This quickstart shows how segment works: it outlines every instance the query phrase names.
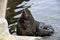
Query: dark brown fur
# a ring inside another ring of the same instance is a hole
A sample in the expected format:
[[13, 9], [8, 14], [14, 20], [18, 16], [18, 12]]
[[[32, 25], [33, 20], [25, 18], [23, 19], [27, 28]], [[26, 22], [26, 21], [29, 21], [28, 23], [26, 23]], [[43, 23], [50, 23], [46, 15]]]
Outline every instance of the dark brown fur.
[[[22, 14], [18, 23], [17, 32], [18, 30], [17, 35], [21, 35], [19, 34], [23, 35], [27, 35], [25, 36], [29, 35], [33, 35], [33, 33], [34, 32], [36, 32], [36, 27], [35, 26], [34, 19], [29, 10], [28, 9], [24, 9], [22, 12]], [[33, 31], [33, 32], [32, 32], [32, 31]]]

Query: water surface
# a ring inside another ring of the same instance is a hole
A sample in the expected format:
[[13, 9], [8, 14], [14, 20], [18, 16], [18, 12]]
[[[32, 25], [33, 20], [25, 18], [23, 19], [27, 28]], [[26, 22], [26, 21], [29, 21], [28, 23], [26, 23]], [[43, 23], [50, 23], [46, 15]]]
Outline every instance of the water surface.
[[30, 10], [32, 14], [35, 19], [36, 20], [41, 22], [45, 22], [47, 24], [52, 25], [53, 29], [54, 27], [55, 33], [51, 36], [47, 37], [43, 37], [44, 40], [60, 40], [60, 30], [59, 32], [60, 26], [60, 0], [31, 0], [26, 4], [28, 5], [32, 5], [31, 8], [28, 9]]

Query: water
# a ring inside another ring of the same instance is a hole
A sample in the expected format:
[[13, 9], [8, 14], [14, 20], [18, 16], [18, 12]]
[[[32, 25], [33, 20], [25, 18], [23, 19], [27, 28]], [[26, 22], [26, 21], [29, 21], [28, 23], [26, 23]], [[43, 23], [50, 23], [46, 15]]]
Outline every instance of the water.
[[[52, 25], [53, 29], [54, 27], [55, 33], [51, 36], [47, 37], [43, 37], [44, 40], [60, 40], [60, 30], [59, 32], [60, 26], [60, 0], [31, 0], [28, 2], [24, 2], [21, 4], [28, 3], [25, 5], [31, 5], [31, 8], [28, 9], [30, 10], [32, 14], [35, 19], [36, 20], [41, 22], [45, 22], [47, 24]], [[17, 7], [21, 5], [22, 4], [18, 5]]]
[[[44, 40], [60, 40], [60, 30], [59, 32], [60, 26], [60, 0], [31, 0], [29, 1], [24, 1], [20, 4], [15, 7], [18, 7], [22, 5], [24, 5], [24, 7], [28, 6], [32, 6], [28, 9], [32, 12], [31, 13], [35, 19], [36, 20], [40, 22], [43, 22], [47, 24], [52, 25], [53, 29], [54, 27], [55, 32], [52, 36], [46, 37], [41, 38]], [[15, 9], [15, 12], [17, 12], [23, 9], [24, 8], [18, 8], [20, 9]], [[20, 13], [19, 15], [14, 16], [14, 18], [16, 18], [20, 17]], [[17, 24], [16, 21], [15, 24]], [[17, 3], [16, 1], [15, 3]], [[12, 1], [12, 3], [13, 3], [13, 2]], [[9, 17], [10, 17], [10, 16], [9, 15]]]
[[32, 14], [37, 21], [44, 22], [47, 24], [48, 24], [52, 25], [55, 31], [55, 32], [52, 36], [48, 37], [45, 37], [42, 39], [47, 40], [60, 40], [60, 30], [59, 32], [60, 26], [60, 1], [58, 0], [32, 0], [31, 3], [32, 1], [33, 5], [30, 9]]

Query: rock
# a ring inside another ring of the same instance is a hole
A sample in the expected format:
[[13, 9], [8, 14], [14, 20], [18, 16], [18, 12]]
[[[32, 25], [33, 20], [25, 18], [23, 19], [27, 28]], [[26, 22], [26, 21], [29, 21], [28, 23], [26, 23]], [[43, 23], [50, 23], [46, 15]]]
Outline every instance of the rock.
[[15, 40], [15, 39], [10, 37], [4, 36], [0, 36], [0, 40]]
[[36, 21], [33, 17], [29, 10], [27, 8], [22, 10], [22, 14], [19, 21], [18, 20], [17, 29], [17, 35], [30, 36], [48, 36], [52, 34], [53, 32], [54, 34], [54, 28], [53, 30], [52, 26], [44, 24], [46, 23]]

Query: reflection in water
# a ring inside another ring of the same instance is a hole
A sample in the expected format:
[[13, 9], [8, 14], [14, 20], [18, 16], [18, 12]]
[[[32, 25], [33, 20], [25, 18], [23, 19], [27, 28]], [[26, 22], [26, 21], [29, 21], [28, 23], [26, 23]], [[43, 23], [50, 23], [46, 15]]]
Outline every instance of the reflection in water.
[[[40, 21], [40, 22], [45, 22], [46, 24], [49, 24], [53, 26], [55, 30], [55, 34], [49, 37], [45, 37], [43, 38], [44, 40], [59, 40], [60, 38], [59, 37], [60, 37], [60, 33], [59, 33], [60, 31], [59, 31], [60, 28], [59, 26], [60, 26], [60, 14], [59, 13], [60, 13], [60, 0], [31, 0], [26, 2], [24, 0], [23, 2], [20, 2], [20, 0], [19, 1], [17, 1], [14, 3], [14, 2], [10, 3], [8, 7], [11, 9], [7, 10], [7, 17], [6, 18], [7, 18], [7, 20], [8, 20], [9, 24], [15, 23], [16, 22], [16, 19], [19, 20], [17, 17], [19, 17], [20, 16], [20, 10], [24, 9], [22, 8], [24, 6], [25, 7], [29, 5], [32, 5], [31, 8], [28, 9], [30, 10], [34, 18], [35, 18], [35, 20]], [[20, 3], [15, 5], [15, 3], [18, 3], [19, 2]], [[15, 7], [12, 7], [12, 5], [15, 5]], [[16, 7], [19, 7], [17, 8], [18, 10], [16, 11]], [[21, 6], [22, 4], [23, 6]], [[17, 15], [16, 17], [15, 15]], [[15, 19], [15, 17], [17, 18]], [[19, 4], [21, 4], [19, 5]], [[11, 5], [10, 5], [11, 4]], [[25, 5], [26, 5], [26, 6]], [[11, 6], [11, 7], [10, 6]], [[18, 8], [19, 8], [19, 9]], [[21, 9], [22, 8], [22, 9]], [[14, 10], [15, 10], [15, 11]], [[15, 12], [16, 11], [16, 12]], [[18, 12], [17, 11], [18, 11]], [[18, 15], [19, 14], [19, 15]], [[9, 20], [10, 19], [10, 20]], [[13, 19], [13, 20], [12, 20]]]

